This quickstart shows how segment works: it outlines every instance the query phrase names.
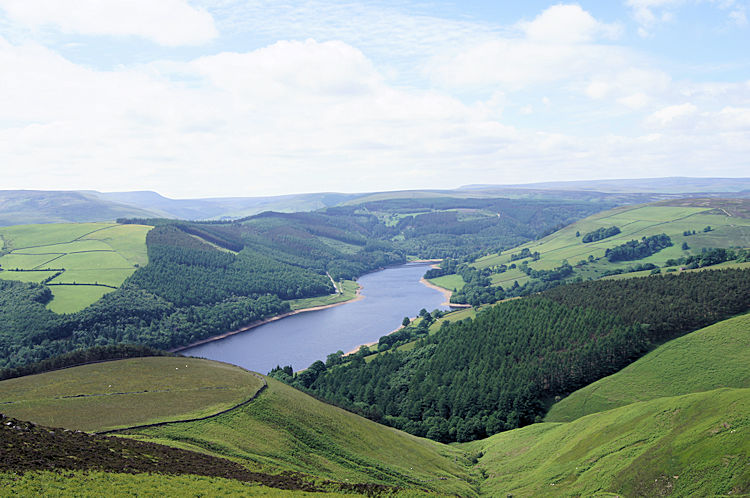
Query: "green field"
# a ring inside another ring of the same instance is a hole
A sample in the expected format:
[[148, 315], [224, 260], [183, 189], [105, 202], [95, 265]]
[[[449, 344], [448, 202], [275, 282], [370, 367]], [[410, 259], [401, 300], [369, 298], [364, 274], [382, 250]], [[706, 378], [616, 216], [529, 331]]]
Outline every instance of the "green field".
[[359, 286], [356, 281], [349, 280], [345, 280], [341, 283], [337, 282], [336, 286], [339, 292], [334, 294], [318, 297], [297, 299], [288, 301], [292, 310], [306, 309], [314, 307], [331, 305], [351, 300], [357, 297], [357, 293]]
[[56, 313], [70, 313], [84, 308], [95, 302], [108, 293], [115, 289], [100, 285], [59, 285], [50, 288], [54, 297], [54, 299], [46, 306], [52, 311]]
[[568, 423], [541, 423], [495, 435], [484, 440], [462, 444], [462, 448], [482, 454], [478, 464], [488, 476], [481, 488], [482, 493], [491, 496], [613, 496], [695, 496], [742, 495], [750, 492], [750, 439], [746, 436], [750, 427], [750, 389], [720, 389], [706, 392], [637, 403], [584, 417]]
[[452, 274], [430, 279], [428, 281], [433, 284], [451, 291], [455, 291], [459, 290], [464, 287], [465, 283], [463, 279], [460, 275]]
[[[511, 261], [511, 254], [516, 254], [526, 248], [541, 255], [538, 261], [525, 260], [535, 270], [550, 270], [559, 266], [566, 260], [575, 267], [575, 274], [585, 278], [600, 278], [605, 271], [626, 268], [635, 264], [652, 263], [661, 267], [669, 259], [699, 253], [703, 248], [722, 247], [750, 247], [750, 219], [727, 214], [710, 206], [693, 207], [689, 206], [671, 206], [660, 204], [621, 207], [591, 216], [568, 226], [540, 240], [527, 243], [512, 249], [478, 259], [472, 266], [482, 269], [503, 265], [520, 264], [523, 260]], [[673, 245], [650, 256], [636, 261], [609, 262], [603, 257], [606, 250], [631, 240], [664, 233], [671, 237]], [[522, 285], [530, 278], [517, 267], [491, 276], [493, 285], [509, 286], [515, 281]], [[616, 226], [622, 230], [620, 234], [588, 244], [581, 241], [582, 236], [597, 229]], [[696, 231], [695, 235], [683, 236], [684, 231]], [[689, 250], [682, 250], [683, 241], [688, 244]], [[707, 225], [713, 229], [708, 232], [702, 232]], [[592, 263], [588, 261], [590, 257], [596, 258]], [[719, 205], [721, 201], [717, 200], [713, 202]]]
[[640, 401], [712, 390], [721, 387], [750, 388], [750, 315], [742, 315], [699, 330], [665, 344], [617, 373], [593, 383], [577, 391], [554, 405], [544, 419], [550, 422], [571, 421], [583, 416]]
[[351, 413], [321, 402], [271, 378], [267, 378], [269, 387], [257, 400], [236, 410], [204, 421], [171, 425], [134, 431], [135, 437], [230, 458], [266, 472], [291, 470], [343, 482], [371, 482], [416, 488], [425, 488], [442, 493], [469, 496], [474, 494], [463, 451], [380, 425]]
[[[121, 225], [110, 223], [72, 223], [66, 224], [24, 225], [0, 228], [0, 236], [4, 244], [3, 254], [0, 258], [0, 278], [41, 283], [55, 273], [36, 271], [12, 271], [17, 269], [24, 270], [61, 269], [65, 271], [48, 282], [54, 297], [48, 306], [52, 310], [59, 313], [70, 313], [84, 308], [118, 286], [139, 267], [148, 263], [145, 241], [145, 235], [152, 227], [137, 225]], [[70, 284], [88, 284], [83, 286]]]
[[190, 358], [148, 357], [92, 364], [7, 380], [0, 382], [0, 410], [7, 415], [43, 425], [88, 431], [98, 431], [118, 427], [124, 427], [167, 420], [177, 420], [209, 415], [228, 408], [249, 398], [263, 385], [260, 379], [238, 367], [222, 363]]

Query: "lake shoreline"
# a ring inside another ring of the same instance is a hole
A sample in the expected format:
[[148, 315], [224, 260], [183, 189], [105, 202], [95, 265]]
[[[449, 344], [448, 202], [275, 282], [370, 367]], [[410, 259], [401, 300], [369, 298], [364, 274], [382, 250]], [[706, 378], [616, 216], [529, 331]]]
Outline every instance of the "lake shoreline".
[[167, 350], [166, 352], [175, 353], [223, 339], [240, 333], [245, 332], [266, 324], [295, 315], [307, 312], [323, 310], [341, 305], [358, 301], [365, 297], [361, 294], [362, 286], [360, 285], [356, 291], [355, 295], [352, 299], [330, 304], [295, 310], [261, 320], [257, 320], [237, 329], [197, 341], [184, 346], [181, 346]]
[[[427, 287], [441, 292], [445, 297], [445, 302], [440, 305], [458, 308], [471, 307], [471, 305], [458, 304], [450, 303], [450, 298], [453, 292], [449, 290], [431, 283], [423, 277], [422, 277], [419, 282]], [[350, 351], [343, 354], [347, 356], [357, 353], [362, 346], [370, 347], [377, 344], [380, 340], [362, 344]], [[404, 325], [402, 325], [394, 330], [382, 335], [384, 336], [393, 334], [404, 328]], [[428, 263], [442, 260], [422, 260], [420, 261], [411, 261], [413, 262]], [[414, 317], [411, 317], [410, 320], [415, 320], [418, 316]]]

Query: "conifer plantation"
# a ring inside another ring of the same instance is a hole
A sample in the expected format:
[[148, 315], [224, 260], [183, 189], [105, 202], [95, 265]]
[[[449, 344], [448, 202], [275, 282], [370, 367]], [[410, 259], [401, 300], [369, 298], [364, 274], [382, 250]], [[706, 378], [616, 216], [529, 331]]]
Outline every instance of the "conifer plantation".
[[750, 270], [717, 270], [615, 281], [593, 281], [558, 287], [535, 296], [499, 303], [480, 312], [476, 318], [445, 325], [436, 334], [420, 340], [411, 351], [386, 351], [367, 362], [358, 354], [342, 365], [322, 370], [308, 388], [309, 392], [373, 419], [415, 434], [444, 442], [471, 440], [540, 421], [551, 401], [621, 369], [660, 343], [747, 310], [750, 305]]

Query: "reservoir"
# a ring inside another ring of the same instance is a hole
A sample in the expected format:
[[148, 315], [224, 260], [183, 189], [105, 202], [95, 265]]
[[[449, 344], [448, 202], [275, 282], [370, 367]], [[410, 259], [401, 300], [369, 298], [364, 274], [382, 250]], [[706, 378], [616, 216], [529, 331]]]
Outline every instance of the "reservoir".
[[358, 279], [363, 299], [320, 310], [301, 313], [268, 323], [241, 333], [181, 351], [185, 355], [202, 357], [234, 364], [265, 374], [278, 365], [291, 365], [295, 371], [306, 368], [316, 360], [325, 360], [327, 355], [338, 350], [348, 352], [365, 343], [373, 342], [399, 327], [405, 316], [414, 317], [423, 307], [429, 311], [436, 309], [446, 310], [444, 294], [419, 282], [429, 267], [429, 263], [411, 263], [366, 274]]

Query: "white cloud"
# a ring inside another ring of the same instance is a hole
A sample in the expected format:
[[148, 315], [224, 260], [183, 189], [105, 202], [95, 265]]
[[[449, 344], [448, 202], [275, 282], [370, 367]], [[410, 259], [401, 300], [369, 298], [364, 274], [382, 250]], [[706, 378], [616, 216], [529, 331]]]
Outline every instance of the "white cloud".
[[636, 22], [640, 23], [639, 34], [646, 37], [649, 33], [647, 29], [660, 22], [667, 22], [673, 19], [673, 15], [671, 9], [683, 4], [685, 0], [627, 0], [626, 5], [630, 7]]
[[657, 25], [675, 20], [675, 12], [680, 8], [686, 5], [706, 4], [724, 11], [729, 11], [727, 15], [730, 22], [738, 26], [743, 27], [747, 25], [747, 18], [745, 12], [745, 7], [735, 0], [627, 0], [626, 5], [631, 8], [632, 16], [639, 25], [638, 32], [640, 36], [647, 37], [651, 35], [651, 30]]
[[740, 7], [730, 12], [729, 17], [732, 22], [738, 26], [743, 27], [748, 26], [748, 20], [746, 14], [745, 7]]
[[0, 0], [0, 7], [16, 22], [35, 28], [51, 26], [65, 33], [72, 34], [118, 36], [136, 36], [148, 39], [165, 46], [193, 45], [206, 43], [218, 35], [212, 16], [205, 10], [191, 6], [184, 0]]
[[[464, 183], [520, 182], [602, 176], [638, 176], [704, 174], [707, 165], [721, 165], [721, 176], [745, 175], [750, 146], [747, 123], [750, 106], [750, 82], [695, 84], [688, 80], [676, 82], [647, 59], [625, 47], [601, 42], [614, 34], [579, 7], [562, 6], [567, 25], [544, 31], [554, 7], [525, 24], [514, 23], [510, 30], [471, 30], [472, 23], [448, 22], [432, 24], [434, 18], [401, 16], [387, 9], [381, 21], [359, 4], [352, 7], [357, 22], [347, 26], [344, 18], [325, 36], [325, 24], [307, 25], [300, 13], [319, 5], [322, 17], [344, 15], [345, 11], [313, 2], [290, 5], [259, 0], [241, 6], [270, 8], [263, 18], [240, 21], [260, 24], [283, 8], [301, 9], [282, 23], [302, 25], [298, 39], [276, 39], [253, 50], [241, 48], [182, 61], [166, 60], [100, 70], [72, 62], [39, 42], [9, 43], [0, 36], [0, 70], [13, 78], [0, 78], [0, 156], [4, 188], [92, 188], [102, 190], [154, 189], [175, 196], [264, 195], [309, 191], [356, 191], [416, 187], [448, 187]], [[415, 75], [425, 57], [433, 56], [428, 67], [437, 84], [408, 85], [391, 76], [394, 61], [386, 55], [402, 47]], [[518, 127], [503, 114], [506, 107], [521, 113], [532, 111]], [[228, 22], [213, 9], [223, 33]], [[374, 23], [357, 33], [365, 19]], [[310, 31], [322, 33], [315, 39], [307, 39]], [[270, 39], [278, 26], [268, 25]]]
[[648, 104], [650, 100], [648, 96], [641, 92], [637, 92], [620, 98], [616, 100], [621, 104], [632, 109], [640, 109], [644, 107]]
[[675, 123], [695, 114], [697, 110], [696, 106], [689, 102], [687, 103], [670, 106], [660, 109], [650, 115], [647, 119], [648, 122], [662, 127], [675, 124]]
[[538, 42], [570, 44], [589, 42], [597, 38], [602, 37], [614, 39], [620, 35], [621, 31], [620, 26], [613, 24], [607, 24], [596, 20], [593, 16], [578, 5], [567, 5], [560, 4], [549, 7], [532, 21], [519, 23], [519, 26], [529, 40]]
[[584, 95], [595, 100], [609, 99], [618, 100], [629, 108], [640, 108], [653, 99], [652, 95], [666, 91], [670, 83], [670, 77], [662, 71], [650, 67], [650, 63], [631, 50], [621, 46], [600, 42], [600, 38], [610, 38], [619, 34], [619, 26], [600, 22], [577, 5], [556, 5], [545, 10], [531, 22], [519, 23], [520, 35], [515, 37], [505, 36], [466, 45], [431, 60], [427, 70], [434, 81], [449, 88], [489, 89], [497, 86], [514, 91], [528, 91], [530, 87], [548, 87], [558, 91], [562, 86], [569, 93]]

